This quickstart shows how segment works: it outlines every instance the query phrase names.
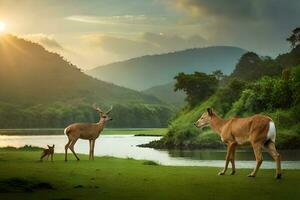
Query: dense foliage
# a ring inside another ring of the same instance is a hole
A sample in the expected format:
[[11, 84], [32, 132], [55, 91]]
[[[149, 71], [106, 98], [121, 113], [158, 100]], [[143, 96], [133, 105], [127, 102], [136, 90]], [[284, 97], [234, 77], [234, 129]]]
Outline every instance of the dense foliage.
[[262, 77], [267, 75], [270, 76], [275, 76], [279, 74], [281, 72], [282, 68], [280, 64], [273, 60], [269, 57], [262, 57], [264, 58], [259, 57], [256, 53], [252, 52], [248, 52], [241, 57], [232, 74], [230, 75], [233, 77], [239, 78], [239, 79], [248, 81], [252, 80], [256, 80]]
[[[99, 115], [90, 104], [83, 103], [71, 104], [59, 103], [59, 102], [49, 105], [44, 105], [40, 104], [29, 106], [29, 107], [18, 105], [2, 102], [0, 102], [0, 128], [60, 128], [65, 127], [71, 123], [80, 122], [97, 122], [99, 119]], [[114, 120], [107, 123], [108, 127], [166, 127], [171, 116], [172, 112], [170, 112], [169, 108], [158, 105], [144, 105], [140, 104], [132, 105], [126, 105], [116, 104], [113, 109], [111, 116]]]

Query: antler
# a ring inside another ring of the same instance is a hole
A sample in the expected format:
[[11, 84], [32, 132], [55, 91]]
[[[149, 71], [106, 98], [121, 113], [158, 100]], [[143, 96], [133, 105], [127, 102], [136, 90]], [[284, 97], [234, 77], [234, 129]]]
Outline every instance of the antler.
[[113, 107], [112, 104], [110, 108], [106, 113], [107, 114], [108, 114], [112, 111]]
[[98, 108], [94, 102], [93, 107], [96, 111], [97, 111], [101, 113], [104, 113], [99, 107]]

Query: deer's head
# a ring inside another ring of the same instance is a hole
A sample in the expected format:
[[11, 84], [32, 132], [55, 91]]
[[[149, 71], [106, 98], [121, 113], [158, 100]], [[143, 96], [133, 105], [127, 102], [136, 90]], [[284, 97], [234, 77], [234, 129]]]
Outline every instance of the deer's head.
[[208, 108], [206, 113], [205, 111], [201, 116], [194, 124], [197, 128], [202, 128], [208, 126], [210, 124], [211, 118], [213, 114], [213, 112], [212, 108]]
[[111, 105], [111, 108], [107, 111], [106, 112], [102, 111], [99, 107], [94, 106], [94, 107], [99, 114], [100, 116], [100, 121], [104, 122], [113, 120], [110, 116], [109, 118], [109, 114], [111, 113], [113, 107]]
[[54, 144], [51, 146], [47, 145], [48, 149], [50, 150], [54, 150], [55, 146]]

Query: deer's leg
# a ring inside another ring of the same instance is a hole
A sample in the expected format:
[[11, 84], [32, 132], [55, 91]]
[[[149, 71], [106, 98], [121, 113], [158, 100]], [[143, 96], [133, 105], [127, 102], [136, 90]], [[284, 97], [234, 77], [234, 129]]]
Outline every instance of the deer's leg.
[[47, 154], [47, 162], [49, 159], [49, 154]]
[[96, 139], [92, 140], [92, 158], [94, 161], [94, 152], [95, 144], [95, 140]]
[[89, 143], [89, 160], [93, 159], [92, 158], [92, 141], [90, 138]]
[[65, 161], [67, 161], [67, 152], [69, 147], [71, 143], [71, 142], [70, 138], [68, 142], [65, 146]]
[[226, 158], [225, 165], [224, 169], [220, 172], [219, 171], [218, 175], [224, 175], [226, 173], [231, 156], [232, 152], [232, 151], [235, 145], [235, 143], [229, 143], [227, 147], [227, 153]]
[[40, 161], [44, 160], [42, 159], [47, 155], [43, 152], [40, 158]]
[[51, 162], [53, 162], [53, 154], [51, 154]]
[[279, 179], [280, 179], [282, 174], [281, 173], [281, 157], [279, 153], [277, 151], [274, 143], [273, 142], [269, 142], [265, 147], [266, 147], [269, 153], [275, 161], [276, 163], [276, 178]]
[[231, 155], [230, 162], [231, 160], [232, 170], [231, 175], [234, 175], [236, 171], [235, 164], [235, 153], [237, 144], [235, 144], [237, 143], [233, 144]]
[[72, 141], [69, 147], [72, 152], [78, 161], [80, 160], [78, 156], [77, 155], [74, 150], [74, 146], [78, 139], [79, 138], [72, 140]]
[[263, 161], [262, 152], [262, 145], [258, 143], [253, 143], [255, 144], [252, 144], [256, 160], [256, 166], [252, 172], [252, 173], [247, 176], [249, 177], [255, 177]]

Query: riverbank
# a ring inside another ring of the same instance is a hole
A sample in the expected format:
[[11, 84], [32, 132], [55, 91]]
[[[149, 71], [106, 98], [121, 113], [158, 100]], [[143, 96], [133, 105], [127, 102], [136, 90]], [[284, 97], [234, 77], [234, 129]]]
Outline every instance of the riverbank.
[[[105, 135], [127, 135], [146, 136], [162, 136], [166, 134], [167, 132], [167, 128], [105, 128], [102, 134]], [[49, 128], [47, 129], [45, 128], [41, 129], [0, 129], [0, 135], [64, 135], [63, 128], [59, 129]]]
[[120, 159], [109, 157], [96, 157], [94, 161], [88, 161], [88, 157], [84, 155], [80, 155], [82, 161], [71, 160], [67, 163], [63, 161], [63, 154], [56, 154], [54, 157], [54, 162], [38, 162], [40, 152], [24, 151], [0, 151], [0, 199], [84, 199], [92, 194], [95, 199], [189, 199], [253, 199], [255, 193], [255, 199], [300, 199], [299, 182], [300, 170], [284, 170], [283, 180], [274, 180], [274, 170], [260, 170], [257, 178], [248, 178], [247, 174], [252, 170], [248, 169], [238, 169], [237, 173], [234, 177], [229, 175], [223, 176], [216, 176], [220, 168], [202, 167], [179, 167], [161, 166], [154, 163], [129, 159]]

